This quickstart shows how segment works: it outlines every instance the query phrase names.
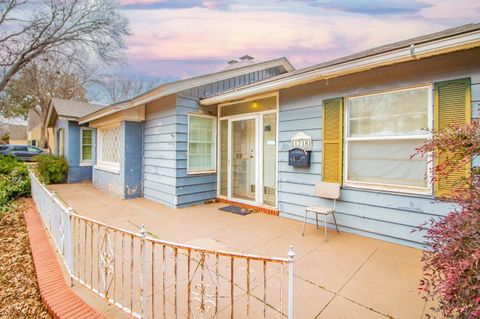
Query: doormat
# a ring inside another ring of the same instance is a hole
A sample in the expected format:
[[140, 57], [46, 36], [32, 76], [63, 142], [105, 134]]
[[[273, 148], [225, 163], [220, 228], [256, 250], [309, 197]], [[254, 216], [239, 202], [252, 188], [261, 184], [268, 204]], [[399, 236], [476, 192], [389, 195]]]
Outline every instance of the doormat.
[[249, 214], [253, 211], [251, 209], [243, 208], [236, 206], [225, 206], [227, 207], [219, 208], [219, 210], [236, 214], [244, 216]]

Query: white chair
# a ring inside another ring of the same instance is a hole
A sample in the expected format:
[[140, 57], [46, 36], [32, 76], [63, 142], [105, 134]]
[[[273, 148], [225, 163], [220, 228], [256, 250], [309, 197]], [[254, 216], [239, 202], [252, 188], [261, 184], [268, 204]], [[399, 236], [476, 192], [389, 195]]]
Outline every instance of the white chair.
[[319, 214], [324, 216], [325, 237], [325, 241], [328, 241], [327, 232], [327, 215], [332, 214], [336, 229], [338, 234], [339, 232], [338, 227], [335, 216], [336, 200], [340, 198], [340, 185], [336, 183], [322, 182], [318, 182], [315, 186], [315, 191], [314, 195], [318, 197], [318, 202], [320, 198], [333, 199], [333, 208], [322, 207], [320, 206], [315, 206], [307, 207], [305, 211], [305, 217], [302, 230], [302, 236], [304, 236], [305, 226], [307, 220], [307, 216], [309, 212], [314, 213], [316, 218], [316, 226], [318, 230], [318, 216]]

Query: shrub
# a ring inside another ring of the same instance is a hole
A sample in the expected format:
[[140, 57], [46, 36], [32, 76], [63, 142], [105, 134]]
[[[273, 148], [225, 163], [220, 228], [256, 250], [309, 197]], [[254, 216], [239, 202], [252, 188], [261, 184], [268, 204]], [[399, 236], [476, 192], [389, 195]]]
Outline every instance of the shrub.
[[27, 166], [22, 162], [17, 161], [13, 156], [2, 156], [0, 159], [0, 211], [3, 211], [11, 201], [20, 197], [30, 194], [30, 180]]
[[67, 162], [64, 157], [57, 156], [51, 155], [38, 155], [32, 159], [37, 163], [36, 167], [36, 171], [40, 180], [44, 183], [47, 184], [61, 183], [65, 181], [67, 174], [68, 170], [68, 166]]
[[[423, 227], [426, 231], [426, 241], [431, 250], [424, 251], [422, 259], [424, 263], [424, 277], [420, 283], [420, 290], [424, 293], [424, 297], [437, 301], [438, 306], [433, 308], [447, 318], [480, 318], [480, 171], [478, 167], [473, 167], [469, 177], [460, 180], [450, 199], [458, 203], [458, 207], [443, 218], [432, 220]], [[480, 155], [480, 125], [478, 121], [468, 125], [453, 125], [435, 134], [434, 139], [417, 150], [420, 154], [425, 155], [433, 151], [448, 155], [444, 163], [434, 166], [435, 179], [441, 179], [453, 173], [463, 165]]]

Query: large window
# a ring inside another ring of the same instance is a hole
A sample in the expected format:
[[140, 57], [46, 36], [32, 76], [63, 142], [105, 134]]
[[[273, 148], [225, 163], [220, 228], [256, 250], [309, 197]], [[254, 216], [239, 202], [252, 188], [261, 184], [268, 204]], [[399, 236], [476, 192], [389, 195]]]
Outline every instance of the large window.
[[216, 159], [216, 119], [215, 117], [200, 115], [189, 115], [188, 120], [188, 148], [187, 171], [189, 174], [214, 172], [216, 168], [215, 157]]
[[430, 189], [428, 174], [428, 159], [418, 157], [410, 158], [415, 152], [415, 148], [423, 144], [430, 136], [431, 123], [430, 119], [431, 105], [431, 87], [421, 87], [390, 92], [347, 98], [346, 103], [347, 110], [345, 147], [346, 147], [345, 184], [363, 187], [412, 192], [428, 193]]
[[92, 162], [92, 148], [93, 142], [92, 133], [92, 129], [86, 128], [81, 128], [81, 141], [80, 160], [82, 164], [91, 164]]
[[104, 128], [98, 129], [98, 165], [105, 169], [110, 169], [116, 171], [119, 169], [119, 164], [120, 160], [119, 153], [120, 143], [119, 130], [118, 126], [114, 127]]

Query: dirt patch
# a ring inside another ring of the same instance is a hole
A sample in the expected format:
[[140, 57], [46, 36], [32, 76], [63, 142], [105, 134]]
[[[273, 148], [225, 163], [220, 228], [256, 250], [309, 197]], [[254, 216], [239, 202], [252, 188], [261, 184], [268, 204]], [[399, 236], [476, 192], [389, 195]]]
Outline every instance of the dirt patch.
[[24, 217], [24, 214], [28, 207], [28, 200], [22, 199], [14, 202], [8, 211], [0, 213], [0, 313], [2, 318], [50, 318], [48, 313], [41, 300], [32, 259], [27, 230]]

